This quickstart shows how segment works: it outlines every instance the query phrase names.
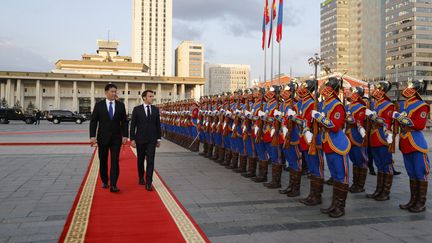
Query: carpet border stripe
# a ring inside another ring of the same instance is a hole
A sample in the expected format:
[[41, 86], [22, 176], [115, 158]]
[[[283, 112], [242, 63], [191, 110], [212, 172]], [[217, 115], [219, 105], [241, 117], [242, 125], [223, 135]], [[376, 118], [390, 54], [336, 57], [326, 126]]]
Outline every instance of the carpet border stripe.
[[[208, 238], [205, 235], [193, 219], [187, 212], [180, 203], [175, 196], [169, 189], [155, 169], [155, 174], [153, 182], [153, 186], [155, 187], [156, 191], [176, 224], [179, 230], [183, 236], [186, 242], [209, 242]], [[131, 148], [136, 157], [137, 155], [136, 149]]]

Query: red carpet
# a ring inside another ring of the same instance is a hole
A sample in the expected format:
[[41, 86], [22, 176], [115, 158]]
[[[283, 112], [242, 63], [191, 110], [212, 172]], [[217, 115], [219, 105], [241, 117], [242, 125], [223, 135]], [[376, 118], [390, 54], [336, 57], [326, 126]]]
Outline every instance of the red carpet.
[[37, 131], [19, 132], [0, 132], [0, 135], [21, 135], [38, 134], [47, 134], [64, 133], [85, 133], [89, 131], [87, 130], [48, 130], [44, 131]]
[[210, 242], [162, 181], [157, 173], [154, 174], [154, 190], [150, 192], [146, 191], [144, 186], [138, 185], [136, 159], [134, 152], [130, 147], [123, 147], [120, 158], [120, 174], [118, 185], [121, 193], [110, 193], [108, 189], [102, 189], [97, 166], [99, 162], [96, 154], [93, 159], [86, 176], [80, 189], [67, 221], [59, 242], [147, 242]]

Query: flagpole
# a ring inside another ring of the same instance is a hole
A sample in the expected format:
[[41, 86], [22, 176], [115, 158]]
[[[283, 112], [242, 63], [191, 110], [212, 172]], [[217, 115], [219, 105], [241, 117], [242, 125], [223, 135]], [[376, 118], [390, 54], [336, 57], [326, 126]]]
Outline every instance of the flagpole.
[[267, 54], [266, 56], [267, 50], [266, 52], [267, 48], [265, 46], [264, 51], [264, 84], [267, 80], [266, 79], [266, 66], [267, 68], [266, 58]]
[[280, 81], [281, 77], [281, 42], [279, 42], [279, 78], [278, 82], [280, 86], [281, 84], [281, 79]]
[[[272, 31], [271, 36], [271, 43], [272, 41], [271, 46], [271, 80], [270, 85], [272, 85], [274, 76], [273, 69], [273, 61], [274, 47], [273, 32], [274, 32], [276, 31]], [[272, 25], [273, 27], [274, 21], [273, 16], [271, 16]]]

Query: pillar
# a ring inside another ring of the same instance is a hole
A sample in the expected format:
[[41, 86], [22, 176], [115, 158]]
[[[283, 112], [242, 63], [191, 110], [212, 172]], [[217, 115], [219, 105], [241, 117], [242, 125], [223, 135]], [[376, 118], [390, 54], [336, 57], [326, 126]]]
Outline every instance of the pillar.
[[177, 101], [177, 97], [178, 99], [177, 94], [177, 84], [173, 84], [172, 97], [172, 101]]
[[55, 82], [54, 99], [54, 109], [60, 109], [60, 89], [59, 82], [57, 79]]
[[194, 95], [195, 96], [191, 97], [198, 101], [200, 99], [201, 93], [201, 89], [200, 85], [195, 85], [194, 91]]
[[203, 96], [204, 96], [205, 92], [204, 91], [204, 85], [200, 85], [200, 95]]
[[13, 107], [14, 106], [16, 101], [16, 97], [18, 97], [15, 91], [15, 83], [12, 79], [11, 83], [10, 100], [11, 100], [10, 107]]
[[76, 112], [75, 111], [79, 112], [78, 109], [78, 94], [77, 81], [73, 81], [73, 97], [72, 112]]
[[129, 85], [127, 81], [125, 84], [125, 90], [124, 88], [125, 92], [124, 103], [126, 111], [126, 114], [130, 113], [129, 112]]
[[42, 103], [41, 90], [41, 84], [40, 80], [37, 80], [36, 82], [35, 99], [35, 107], [39, 109], [43, 108], [42, 107]]
[[90, 93], [91, 107], [90, 109], [92, 110], [94, 108], [95, 104], [95, 83], [93, 80], [91, 83]]
[[6, 99], [5, 95], [6, 91], [5, 92], [6, 85], [4, 83], [0, 83], [0, 101], [4, 98]]
[[184, 100], [185, 98], [185, 84], [181, 84], [180, 95], [180, 100]]
[[162, 87], [160, 83], [158, 83], [157, 88], [157, 97], [159, 97], [155, 100], [157, 100], [157, 103], [162, 103], [162, 97], [163, 99], [162, 94]]
[[13, 105], [11, 101], [11, 81], [12, 80], [8, 79], [6, 84], [5, 93], [5, 98], [9, 107], [12, 107]]
[[143, 96], [141, 96], [146, 89], [146, 87], [145, 83], [142, 83], [141, 86], [141, 93], [140, 98], [138, 104], [141, 104], [143, 102], [142, 97]]
[[18, 79], [16, 83], [16, 101], [19, 101], [20, 105], [23, 107], [22, 91], [22, 81]]

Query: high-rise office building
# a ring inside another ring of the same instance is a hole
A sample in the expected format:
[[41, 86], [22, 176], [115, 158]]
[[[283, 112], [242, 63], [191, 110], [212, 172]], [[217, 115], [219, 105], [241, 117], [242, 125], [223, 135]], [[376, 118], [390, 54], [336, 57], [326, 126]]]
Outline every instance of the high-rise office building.
[[172, 76], [172, 0], [133, 0], [132, 25], [132, 61], [135, 63], [144, 63], [149, 66], [149, 74], [152, 76]]
[[409, 79], [423, 79], [429, 85], [432, 81], [432, 0], [387, 0], [385, 4], [386, 14], [385, 12], [386, 34], [386, 78], [392, 81], [399, 81], [403, 84]]
[[180, 77], [204, 77], [204, 45], [190, 41], [184, 41], [175, 49], [175, 76]]
[[210, 64], [206, 63], [205, 66], [205, 94], [218, 94], [224, 92], [232, 92], [236, 90], [243, 89], [247, 88], [250, 84], [250, 65], [224, 64]]
[[385, 72], [384, 65], [384, 0], [325, 0], [321, 5], [321, 56], [324, 60], [324, 65], [328, 66], [332, 71], [342, 73], [346, 72], [352, 76], [361, 79], [367, 79], [383, 77]]

